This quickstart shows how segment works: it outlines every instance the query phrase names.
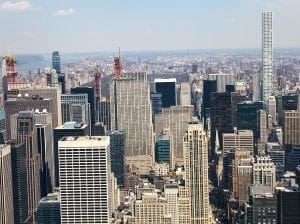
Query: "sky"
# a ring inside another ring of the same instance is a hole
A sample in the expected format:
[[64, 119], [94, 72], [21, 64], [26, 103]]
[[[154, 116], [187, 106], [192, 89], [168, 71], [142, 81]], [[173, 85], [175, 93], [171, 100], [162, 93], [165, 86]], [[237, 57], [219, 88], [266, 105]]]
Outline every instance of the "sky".
[[9, 51], [15, 53], [47, 53], [57, 50], [67, 53], [82, 52], [117, 51], [119, 46], [124, 51], [163, 50], [191, 49], [261, 48], [261, 14], [263, 10], [273, 10], [274, 29], [274, 47], [283, 48], [300, 47], [300, 0], [14, 0], [10, 1], [0, 0], [0, 54], [5, 54]]

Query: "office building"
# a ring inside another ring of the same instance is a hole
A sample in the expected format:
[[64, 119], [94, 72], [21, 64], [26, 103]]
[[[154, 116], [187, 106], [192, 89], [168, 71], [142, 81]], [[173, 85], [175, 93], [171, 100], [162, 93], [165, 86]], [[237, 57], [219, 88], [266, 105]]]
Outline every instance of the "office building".
[[276, 169], [275, 164], [274, 164], [269, 156], [256, 156], [253, 160], [253, 185], [262, 186], [270, 186], [273, 192], [275, 186], [276, 180]]
[[126, 133], [123, 131], [116, 130], [114, 131], [108, 132], [108, 136], [110, 136], [110, 143], [111, 163], [111, 170], [116, 178], [117, 178], [117, 184], [120, 186], [124, 186], [125, 166], [125, 152], [126, 144], [125, 146], [126, 138]]
[[216, 80], [217, 84], [217, 92], [222, 93], [222, 92], [226, 92], [226, 85], [234, 85], [234, 75], [232, 74], [226, 74], [223, 73], [219, 74], [209, 74], [209, 80]]
[[60, 202], [59, 193], [57, 192], [55, 193], [50, 193], [45, 197], [42, 198], [39, 203], [35, 213], [35, 218], [36, 224], [49, 224], [47, 223], [55, 224], [59, 224], [61, 223], [60, 210]]
[[213, 92], [217, 92], [217, 81], [215, 80], [203, 80], [203, 89], [202, 106], [201, 113], [203, 118], [206, 120], [210, 115], [209, 111], [211, 107], [211, 95]]
[[[61, 208], [61, 223], [96, 224], [96, 223], [107, 224], [111, 223], [111, 199], [110, 160], [110, 156], [109, 147], [110, 141], [108, 136], [103, 136], [101, 137], [66, 137], [60, 140], [58, 144], [59, 150], [59, 178], [60, 186]], [[81, 198], [77, 196], [81, 194]]]
[[250, 186], [249, 193], [250, 200], [250, 204], [252, 207], [252, 211], [250, 215], [246, 213], [245, 217], [247, 217], [246, 224], [260, 223], [264, 223], [277, 224], [277, 199], [274, 194], [271, 188], [270, 187], [262, 186]]
[[261, 101], [261, 76], [260, 72], [256, 66], [253, 70], [253, 86], [252, 91], [253, 89], [252, 94], [253, 94], [252, 97], [252, 101], [255, 102]]
[[[44, 99], [40, 97], [37, 96], [21, 95], [18, 98], [14, 99], [10, 99], [6, 101], [5, 100], [4, 106], [6, 114], [5, 120], [6, 124], [7, 138], [9, 141], [11, 138], [12, 125], [11, 122], [11, 116], [21, 111], [36, 110], [42, 111], [45, 110], [50, 113], [51, 113], [52, 117], [52, 122], [55, 114], [53, 106], [53, 100], [51, 99]], [[54, 119], [57, 120], [57, 118]]]
[[193, 74], [198, 72], [198, 65], [196, 64], [192, 64], [192, 68], [191, 73]]
[[88, 136], [90, 132], [89, 133], [89, 128], [87, 124], [79, 124], [75, 122], [67, 122], [62, 125], [55, 128], [53, 134], [53, 143], [54, 157], [55, 177], [55, 186], [58, 187], [59, 185], [59, 172], [58, 167], [59, 169], [58, 150], [58, 142], [62, 137], [71, 136]]
[[258, 114], [259, 118], [259, 131], [258, 129], [259, 136], [258, 141], [262, 143], [266, 143], [267, 141], [268, 136], [267, 127], [267, 114], [265, 110], [259, 110]]
[[285, 146], [286, 159], [285, 162], [285, 170], [288, 171], [295, 171], [295, 169], [300, 163], [300, 145], [289, 145]]
[[11, 158], [11, 146], [9, 145], [0, 145], [0, 203], [0, 222], [3, 224], [10, 224], [14, 223], [14, 216], [13, 197], [12, 179]]
[[168, 128], [170, 131], [172, 147], [171, 152], [171, 161], [170, 165], [174, 169], [176, 164], [183, 165], [183, 144], [182, 140], [188, 125], [192, 118], [193, 114], [193, 106], [175, 106], [168, 108], [163, 108], [162, 113], [155, 116], [155, 138], [158, 139], [158, 137], [165, 128]]
[[87, 94], [88, 96], [88, 102], [90, 106], [90, 113], [89, 111], [90, 117], [90, 127], [93, 127], [94, 123], [95, 125], [96, 118], [95, 113], [96, 115], [96, 109], [95, 92], [93, 87], [84, 86], [81, 86], [77, 87], [71, 88], [71, 94]]
[[163, 199], [159, 198], [158, 194], [154, 192], [150, 192], [152, 193], [145, 193], [142, 195], [142, 199], [135, 202], [135, 220], [134, 224], [144, 223], [145, 224], [166, 224], [167, 206], [167, 202]]
[[185, 105], [191, 105], [191, 87], [189, 82], [181, 82], [180, 85], [180, 105], [184, 106]]
[[140, 174], [147, 174], [154, 161], [153, 129], [152, 120], [152, 111], [150, 97], [150, 91], [146, 73], [125, 73], [118, 79], [113, 79], [110, 84], [110, 90], [111, 122], [112, 130], [124, 130], [126, 134], [126, 165], [128, 165], [132, 171], [138, 170]]
[[300, 111], [285, 111], [283, 117], [283, 141], [284, 145], [300, 145]]
[[174, 224], [178, 224], [178, 212], [179, 214], [178, 205], [178, 194], [179, 192], [178, 185], [174, 183], [172, 184], [165, 184], [164, 193], [165, 198], [167, 202], [167, 214], [170, 214], [171, 216], [171, 223]]
[[300, 105], [299, 101], [300, 97], [299, 94], [289, 94], [285, 95], [279, 95], [278, 98], [277, 111], [278, 109], [278, 121], [279, 125], [283, 125], [283, 121], [284, 113], [285, 111], [294, 110], [298, 110], [300, 109]]
[[152, 113], [153, 117], [157, 114], [161, 114], [162, 112], [162, 94], [160, 93], [151, 93], [150, 96], [151, 96], [152, 108]]
[[295, 224], [300, 223], [300, 212], [299, 214], [300, 206], [300, 191], [294, 188], [288, 187], [284, 187], [280, 188], [276, 188], [277, 192], [277, 223], [280, 224], [284, 224], [288, 223], [291, 224]]
[[268, 114], [271, 116], [272, 120], [272, 124], [277, 124], [277, 120], [276, 105], [276, 100], [275, 96], [270, 96], [268, 100]]
[[155, 161], [158, 163], [165, 163], [170, 164], [171, 154], [171, 140], [169, 135], [164, 133], [163, 133], [159, 135], [156, 141], [155, 150]]
[[279, 181], [283, 175], [285, 171], [285, 166], [286, 152], [282, 145], [278, 142], [268, 142], [267, 145], [267, 151], [266, 149], [267, 155], [269, 155], [276, 168], [276, 181]]
[[162, 107], [164, 108], [172, 106], [176, 106], [177, 99], [176, 95], [176, 79], [174, 78], [171, 78], [167, 79], [154, 79], [155, 91], [157, 93], [161, 93], [162, 95]]
[[257, 102], [246, 101], [239, 103], [237, 106], [237, 126], [238, 130], [252, 130], [254, 134], [254, 141], [257, 142], [259, 138], [259, 129], [258, 131], [259, 126], [258, 111], [264, 107], [263, 102]]
[[47, 84], [47, 86], [52, 87], [57, 87], [58, 85], [58, 75], [55, 69], [52, 69], [49, 68], [45, 69]]
[[111, 120], [110, 105], [110, 101], [102, 100], [103, 101], [99, 102], [100, 106], [99, 107], [99, 122], [102, 122], [106, 128], [106, 130], [111, 130]]
[[18, 143], [15, 141], [11, 141], [7, 142], [11, 145], [11, 153], [12, 175], [13, 196], [14, 208], [14, 223], [18, 223], [23, 224], [32, 222], [32, 216], [29, 216], [28, 205], [27, 200], [28, 200], [27, 196], [28, 192], [27, 183], [27, 175], [26, 154], [26, 150], [25, 143]]
[[273, 13], [269, 11], [264, 11], [262, 15], [262, 68], [262, 88], [263, 86], [262, 93], [262, 98], [267, 106], [269, 98], [272, 94], [273, 90], [273, 84], [272, 86], [273, 80], [273, 17]]
[[[211, 107], [210, 111], [211, 131], [211, 150], [209, 153], [209, 159], [212, 160], [215, 152], [218, 151], [216, 141], [217, 141], [216, 134], [218, 134], [218, 139], [222, 139], [222, 133], [232, 133], [237, 121], [237, 107], [238, 103], [244, 101], [245, 97], [238, 94], [234, 92], [230, 93], [225, 92], [223, 93], [213, 93], [211, 96]], [[220, 142], [222, 145], [222, 141]], [[223, 147], [221, 144], [221, 148]]]
[[254, 147], [253, 136], [253, 131], [249, 130], [240, 130], [234, 133], [224, 133], [223, 136], [223, 153], [227, 153], [228, 152], [232, 149], [236, 149], [243, 150], [253, 151]]
[[190, 123], [184, 137], [184, 164], [186, 175], [185, 183], [185, 187], [189, 195], [190, 203], [191, 224], [205, 223], [209, 223], [210, 217], [209, 196], [208, 173], [208, 142], [206, 134], [202, 123]]
[[[52, 99], [52, 107], [50, 111], [47, 107], [48, 112], [51, 112], [52, 116], [53, 127], [57, 127], [57, 126], [61, 125], [61, 93], [59, 87], [32, 87], [34, 88], [29, 88], [19, 89], [19, 93], [23, 96], [27, 94], [30, 96], [38, 96], [45, 99]], [[41, 110], [45, 108], [36, 107]]]
[[61, 72], [61, 64], [60, 55], [58, 51], [54, 51], [52, 54], [52, 68], [55, 69], [58, 74], [62, 73]]
[[[228, 166], [231, 166], [229, 171], [228, 172], [232, 176], [232, 196], [240, 201], [245, 201], [247, 200], [247, 196], [248, 188], [252, 182], [252, 168], [251, 161], [253, 152], [244, 150], [244, 151], [239, 150], [235, 150], [234, 152], [233, 150], [233, 158], [229, 159], [228, 162]], [[229, 182], [231, 185], [230, 180], [229, 179]]]
[[88, 95], [86, 94], [63, 94], [61, 95], [62, 113], [62, 123], [68, 122], [71, 121], [75, 121], [79, 123], [84, 123], [90, 125], [91, 121], [90, 120], [91, 114], [90, 109], [90, 105], [88, 101]]

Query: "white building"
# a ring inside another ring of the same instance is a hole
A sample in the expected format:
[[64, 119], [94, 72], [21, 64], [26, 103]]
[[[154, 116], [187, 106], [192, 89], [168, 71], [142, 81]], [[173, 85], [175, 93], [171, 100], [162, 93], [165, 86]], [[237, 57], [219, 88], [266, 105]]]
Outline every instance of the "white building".
[[217, 92], [226, 92], [226, 85], [234, 85], [234, 75], [232, 74], [221, 73], [219, 74], [209, 74], [209, 80], [216, 80], [217, 82]]
[[262, 60], [263, 64], [262, 73], [262, 79], [263, 89], [262, 94], [263, 100], [267, 105], [268, 103], [269, 97], [271, 96], [273, 88], [272, 81], [273, 83], [273, 20], [272, 22], [273, 13], [269, 11], [264, 11], [262, 15]]
[[111, 223], [111, 193], [110, 156], [109, 147], [110, 141], [108, 136], [94, 137], [85, 137], [67, 137], [58, 142], [59, 154], [59, 173], [61, 200], [61, 223], [96, 224], [107, 224]]

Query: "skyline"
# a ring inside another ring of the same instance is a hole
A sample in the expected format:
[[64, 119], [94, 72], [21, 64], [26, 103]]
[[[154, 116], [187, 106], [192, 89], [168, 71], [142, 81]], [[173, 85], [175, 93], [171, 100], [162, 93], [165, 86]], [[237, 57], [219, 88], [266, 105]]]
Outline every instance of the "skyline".
[[6, 54], [8, 49], [15, 54], [30, 53], [39, 53], [50, 52], [57, 49], [62, 52], [70, 53], [89, 52], [108, 52], [117, 51], [119, 45], [123, 51], [144, 51], [194, 49], [230, 49], [261, 48], [261, 14], [263, 10], [271, 10], [274, 14], [274, 48], [287, 48], [300, 47], [300, 30], [294, 29], [300, 22], [300, 18], [297, 14], [300, 9], [300, 1], [294, 0], [285, 1], [281, 0], [230, 0], [225, 3], [220, 0], [215, 0], [207, 2], [192, 0], [182, 2], [178, 0], [172, 1], [168, 0], [163, 2], [153, 1], [139, 1], [129, 0], [125, 2], [118, 0], [100, 2], [96, 1], [91, 1], [83, 3], [78, 0], [59, 2], [59, 0], [42, 2], [36, 0], [26, 1], [6, 1], [0, 0], [0, 25], [7, 34], [0, 37], [0, 54]]

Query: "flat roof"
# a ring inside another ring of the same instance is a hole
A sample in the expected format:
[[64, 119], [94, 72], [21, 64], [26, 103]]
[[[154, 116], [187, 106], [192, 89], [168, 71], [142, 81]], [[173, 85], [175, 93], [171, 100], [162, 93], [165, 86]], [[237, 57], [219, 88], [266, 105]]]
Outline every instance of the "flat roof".
[[175, 82], [176, 84], [176, 78], [156, 78], [158, 79], [154, 79], [154, 83], [160, 82], [160, 83]]

